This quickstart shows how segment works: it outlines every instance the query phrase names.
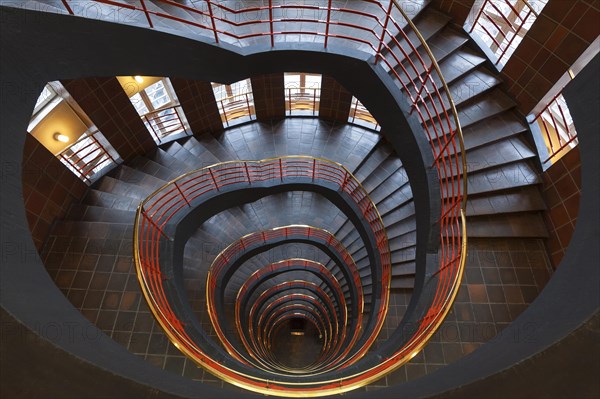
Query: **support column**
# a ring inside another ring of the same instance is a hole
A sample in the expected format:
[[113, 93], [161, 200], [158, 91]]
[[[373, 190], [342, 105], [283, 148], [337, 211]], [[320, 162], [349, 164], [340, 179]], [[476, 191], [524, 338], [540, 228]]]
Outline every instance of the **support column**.
[[102, 77], [60, 81], [78, 105], [126, 162], [139, 155], [143, 155], [154, 149], [156, 145], [149, 132], [116, 77]]
[[44, 243], [54, 220], [65, 216], [72, 202], [80, 200], [87, 191], [87, 185], [72, 172], [30, 134], [26, 134], [22, 165], [23, 199], [25, 206], [28, 223], [35, 246], [39, 251]]
[[321, 94], [319, 110], [319, 118], [329, 120], [347, 122], [351, 106], [352, 98], [352, 94], [347, 90], [333, 78], [326, 75], [322, 75]]
[[259, 121], [275, 119], [281, 119], [285, 117], [285, 104], [284, 77], [283, 73], [273, 73], [252, 77], [251, 82], [255, 106], [257, 119]]
[[190, 80], [178, 78], [171, 78], [171, 82], [175, 91], [180, 104], [187, 119], [193, 134], [199, 136], [207, 133], [216, 136], [224, 130], [223, 124], [215, 98], [211, 83], [206, 81]]

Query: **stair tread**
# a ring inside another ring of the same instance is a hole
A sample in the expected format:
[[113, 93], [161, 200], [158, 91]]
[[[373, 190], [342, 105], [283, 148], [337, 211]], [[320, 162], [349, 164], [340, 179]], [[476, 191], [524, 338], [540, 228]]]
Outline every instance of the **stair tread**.
[[487, 238], [498, 237], [527, 237], [548, 238], [548, 232], [542, 215], [538, 212], [533, 213], [523, 212], [497, 215], [474, 216], [467, 219], [467, 231], [469, 237]]
[[70, 208], [66, 216], [66, 219], [79, 221], [112, 223], [123, 224], [133, 224], [136, 212], [135, 211], [101, 207], [102, 206], [97, 206], [81, 204], [73, 204]]
[[491, 195], [476, 197], [475, 198], [469, 197], [467, 201], [467, 217], [517, 212], [540, 211], [546, 209], [545, 202], [538, 188], [534, 186], [525, 186], [513, 191], [503, 192]]

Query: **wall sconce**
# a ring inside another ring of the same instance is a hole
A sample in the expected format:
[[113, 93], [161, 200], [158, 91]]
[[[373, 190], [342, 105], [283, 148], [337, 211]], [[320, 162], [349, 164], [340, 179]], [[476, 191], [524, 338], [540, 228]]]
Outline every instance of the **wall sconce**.
[[137, 76], [133, 76], [134, 80], [138, 83], [140, 84], [143, 83], [144, 80], [142, 76], [136, 75]]
[[53, 134], [53, 138], [57, 141], [64, 143], [66, 143], [69, 141], [69, 137], [65, 135], [58, 132], [57, 132]]

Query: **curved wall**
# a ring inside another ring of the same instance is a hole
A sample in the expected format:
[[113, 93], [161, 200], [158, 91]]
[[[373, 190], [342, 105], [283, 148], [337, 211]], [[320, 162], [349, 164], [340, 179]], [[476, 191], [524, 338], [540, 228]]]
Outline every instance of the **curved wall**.
[[[148, 392], [168, 392], [186, 397], [202, 392], [208, 397], [223, 398], [225, 393], [191, 381], [166, 374], [137, 358], [99, 332], [97, 340], [88, 339], [86, 331], [99, 331], [78, 313], [52, 282], [38, 256], [29, 231], [23, 203], [21, 166], [26, 128], [37, 97], [47, 81], [98, 76], [111, 76], [135, 74], [179, 77], [228, 83], [259, 73], [293, 70], [318, 71], [332, 76], [360, 98], [385, 129], [384, 134], [405, 162], [416, 204], [418, 241], [430, 245], [421, 245], [416, 261], [425, 264], [428, 252], [436, 252], [437, 234], [428, 235], [440, 209], [430, 198], [439, 198], [437, 173], [426, 166], [433, 163], [430, 147], [423, 136], [413, 136], [411, 127], [419, 127], [415, 117], [407, 121], [403, 115], [408, 103], [392, 93], [397, 91], [390, 78], [383, 70], [368, 63], [369, 56], [359, 52], [345, 54], [341, 49], [329, 48], [326, 53], [320, 46], [290, 44], [286, 49], [253, 49], [254, 54], [244, 55], [234, 48], [227, 49], [198, 41], [150, 30], [73, 17], [2, 7], [1, 41], [2, 47], [2, 96], [0, 129], [2, 165], [17, 165], [3, 175], [2, 222], [3, 249], [1, 271], [1, 303], [11, 322], [33, 331], [42, 326], [40, 331], [54, 346], [66, 350], [65, 360], [79, 358], [97, 366], [96, 373], [104, 375], [108, 372], [148, 386], [139, 389]], [[46, 364], [28, 365], [24, 359], [23, 364], [32, 376], [46, 369]], [[56, 329], [56, 334], [49, 336], [43, 332], [48, 325]], [[240, 394], [231, 392], [231, 396], [256, 397], [246, 392]], [[87, 380], [83, 377], [75, 383], [85, 385]], [[75, 361], [73, 367], [78, 368], [82, 361]], [[99, 387], [96, 395], [101, 396], [103, 387]]]
[[[38, 375], [39, 387], [25, 387], [30, 393], [39, 388], [38, 394], [61, 388], [68, 381], [70, 391], [105, 396], [118, 391], [129, 397], [166, 397], [166, 391], [188, 398], [201, 389], [205, 397], [259, 397], [245, 392], [229, 394], [164, 373], [137, 359], [106, 337], [93, 340], [84, 332], [96, 329], [81, 317], [56, 288], [44, 270], [31, 239], [23, 206], [20, 164], [26, 126], [37, 95], [48, 80], [128, 74], [133, 70], [149, 75], [170, 75], [227, 82], [237, 80], [233, 73], [226, 73], [229, 65], [238, 65], [239, 54], [183, 38], [172, 38], [168, 45], [160, 40], [165, 34], [146, 30], [69, 17], [0, 8], [2, 38], [0, 144], [2, 167], [2, 240], [1, 293], [3, 329], [15, 327], [15, 334], [3, 335], [2, 369], [3, 381]], [[578, 330], [580, 325], [599, 311], [598, 237], [600, 192], [597, 183], [600, 179], [598, 125], [599, 61], [597, 57], [564, 91], [580, 135], [582, 167], [581, 217], [563, 263], [541, 295], [500, 337], [452, 365], [412, 382], [375, 393], [352, 393], [349, 397], [426, 397], [439, 395], [453, 397], [477, 396], [477, 392], [494, 390], [501, 386], [510, 394], [528, 374], [547, 370], [546, 356], [561, 345], [565, 337], [585, 337], [583, 343], [598, 339], [597, 317]], [[287, 61], [280, 67], [328, 72], [354, 92], [386, 127], [388, 137], [401, 156], [425, 143], [415, 143], [411, 135], [389, 134], [409, 130], [402, 119], [383, 111], [392, 97], [383, 83], [368, 79], [384, 72], [369, 68], [365, 61], [349, 60], [336, 74], [340, 55], [328, 54], [326, 63], [312, 56], [295, 57], [294, 45], [286, 51], [275, 51], [247, 57], [251, 62], [240, 75], [245, 76], [275, 70], [274, 66], [261, 64], [261, 60], [268, 64], [275, 56]], [[413, 185], [435, 182], [435, 177], [416, 161], [409, 171]], [[534, 322], [535, 332], [531, 339], [511, 339], [529, 324]], [[557, 393], [552, 384], [566, 383], [547, 374], [547, 393]], [[428, 209], [428, 197], [423, 203], [417, 198], [425, 187], [414, 187], [416, 203]], [[37, 355], [33, 364], [26, 360], [28, 355]], [[582, 369], [576, 372], [589, 374], [594, 368]], [[62, 372], [62, 384], [57, 384], [57, 375]], [[361, 76], [360, 82], [353, 82], [353, 76]], [[154, 388], [143, 384], [152, 380]], [[77, 357], [60, 349], [65, 347]]]

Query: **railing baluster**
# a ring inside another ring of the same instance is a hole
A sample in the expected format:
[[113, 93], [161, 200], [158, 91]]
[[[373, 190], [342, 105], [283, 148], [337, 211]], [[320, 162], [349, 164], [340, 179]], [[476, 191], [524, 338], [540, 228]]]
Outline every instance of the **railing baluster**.
[[395, 1], [391, 0], [390, 1], [386, 14], [385, 22], [384, 23], [382, 33], [379, 41], [379, 45], [375, 55], [375, 59], [374, 64], [377, 64], [381, 56], [381, 52], [383, 47], [383, 44], [385, 39], [385, 35], [387, 31], [387, 27], [389, 22], [392, 9], [394, 2]]
[[70, 15], [74, 15], [74, 13], [72, 9], [68, 3], [67, 0], [62, 0], [62, 2], [65, 8], [66, 8]]
[[210, 18], [211, 20], [212, 28], [214, 35], [215, 40], [218, 45], [219, 41], [218, 34], [217, 32], [215, 18], [213, 13], [211, 0], [205, 0], [207, 4], [208, 9]]
[[328, 3], [326, 25], [326, 29], [324, 42], [324, 46], [325, 50], [327, 48], [329, 35], [330, 23], [331, 12], [332, 4], [332, 0], [329, 0]]
[[269, 0], [269, 17], [270, 29], [270, 33], [271, 47], [274, 47], [274, 35], [273, 8], [272, 0]]
[[149, 24], [150, 28], [152, 28], [154, 27], [149, 13], [145, 4], [145, 0], [140, 0], [140, 3], [142, 7], [144, 13]]

